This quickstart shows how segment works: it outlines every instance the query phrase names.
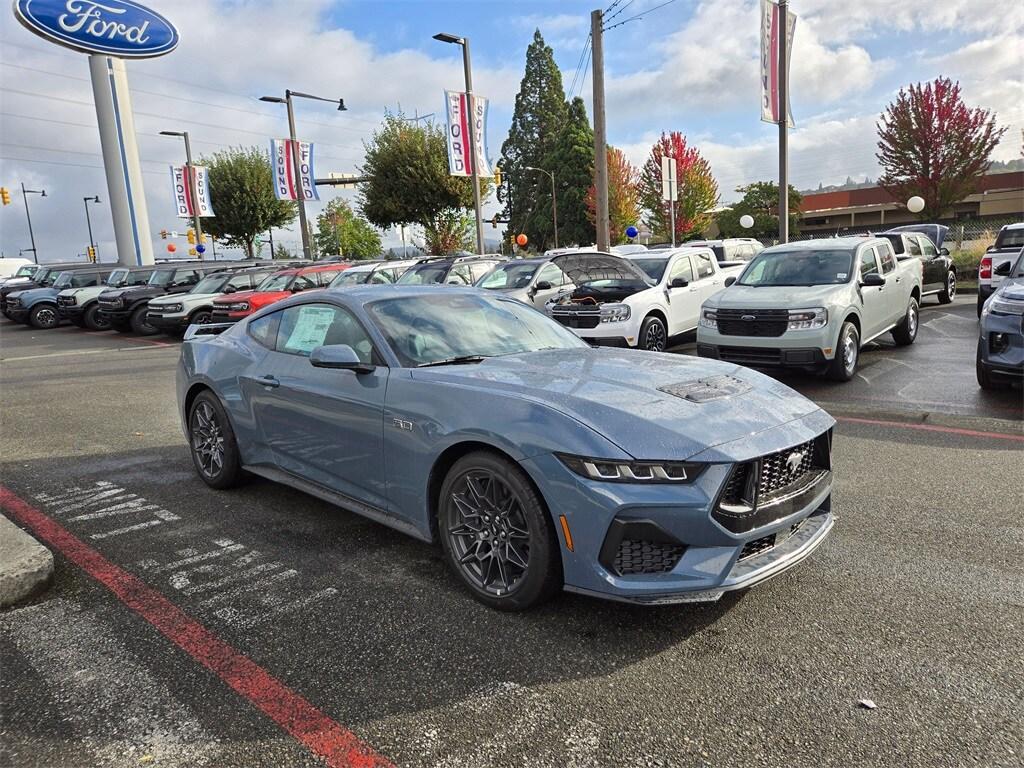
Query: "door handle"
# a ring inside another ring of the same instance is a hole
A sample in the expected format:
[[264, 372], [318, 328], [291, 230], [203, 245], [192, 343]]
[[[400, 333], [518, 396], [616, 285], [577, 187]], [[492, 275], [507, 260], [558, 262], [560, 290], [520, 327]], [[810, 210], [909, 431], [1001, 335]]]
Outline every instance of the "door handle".
[[258, 380], [263, 386], [271, 388], [275, 388], [280, 386], [280, 382], [277, 378], [272, 375], [265, 375]]

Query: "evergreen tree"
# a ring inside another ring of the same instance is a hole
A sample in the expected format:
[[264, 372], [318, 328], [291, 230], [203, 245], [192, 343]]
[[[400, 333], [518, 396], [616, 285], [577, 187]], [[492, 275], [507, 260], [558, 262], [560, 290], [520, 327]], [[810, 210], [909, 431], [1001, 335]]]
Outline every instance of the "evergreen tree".
[[[593, 132], [589, 122], [583, 100], [577, 96], [569, 106], [567, 119], [557, 137], [554, 148], [541, 167], [554, 171], [556, 189], [559, 231], [559, 241], [561, 245], [588, 245], [596, 242], [595, 226], [588, 217], [587, 204], [587, 191], [593, 182]], [[550, 194], [548, 204], [542, 207], [538, 205], [539, 215], [546, 215], [550, 221]]]
[[[545, 168], [544, 163], [553, 150], [560, 132], [566, 121], [568, 109], [560, 71], [555, 63], [552, 49], [546, 45], [538, 28], [527, 50], [525, 72], [515, 103], [512, 125], [502, 148], [500, 165], [504, 182], [497, 199], [504, 204], [503, 217], [510, 220], [510, 234], [526, 233], [531, 243], [542, 249], [553, 238], [553, 229], [550, 211], [550, 180], [543, 174], [526, 170], [528, 166]], [[541, 211], [546, 196], [548, 204], [546, 217]]]

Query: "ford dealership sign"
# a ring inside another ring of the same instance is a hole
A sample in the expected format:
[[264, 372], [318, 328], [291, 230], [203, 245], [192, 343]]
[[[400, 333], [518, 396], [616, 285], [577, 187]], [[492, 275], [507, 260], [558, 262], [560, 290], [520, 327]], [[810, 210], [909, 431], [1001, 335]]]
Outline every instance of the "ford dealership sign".
[[14, 0], [14, 12], [19, 21], [34, 33], [53, 42], [78, 51], [127, 58], [142, 58], [159, 56], [171, 52], [178, 44], [178, 33], [174, 26], [161, 15], [131, 0]]

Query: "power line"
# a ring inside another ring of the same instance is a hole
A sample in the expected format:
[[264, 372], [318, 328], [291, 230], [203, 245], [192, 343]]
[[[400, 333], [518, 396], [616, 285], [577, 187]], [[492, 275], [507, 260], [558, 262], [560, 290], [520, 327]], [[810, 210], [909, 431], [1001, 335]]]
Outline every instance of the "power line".
[[610, 16], [608, 16], [606, 10], [603, 20], [604, 22], [610, 21], [618, 16], [630, 6], [635, 0], [628, 0], [618, 11]]
[[569, 91], [570, 101], [577, 86], [577, 82], [582, 73], [584, 63], [584, 59], [588, 54], [592, 41], [592, 37], [589, 33], [582, 50], [575, 70], [573, 79]]
[[642, 12], [632, 17], [626, 19], [616, 24], [603, 28], [603, 31], [608, 31], [615, 28], [635, 20], [639, 19], [648, 14], [659, 9], [671, 4], [677, 0], [667, 0], [667, 1]]

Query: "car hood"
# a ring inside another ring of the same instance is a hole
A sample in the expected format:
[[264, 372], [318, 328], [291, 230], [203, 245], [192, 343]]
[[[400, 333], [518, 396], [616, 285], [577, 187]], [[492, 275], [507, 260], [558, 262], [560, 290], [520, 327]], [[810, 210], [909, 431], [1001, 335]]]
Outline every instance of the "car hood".
[[218, 295], [213, 302], [216, 304], [233, 303], [237, 301], [247, 300], [258, 292], [253, 290], [249, 290], [247, 291], [239, 291], [234, 293]]
[[[180, 303], [183, 299], [206, 301], [221, 297], [223, 293], [208, 293], [198, 294], [189, 292], [189, 293], [162, 296], [155, 298], [150, 302], [150, 306], [159, 306], [169, 304]], [[232, 293], [231, 296], [237, 295], [237, 293]]]
[[1024, 278], [1004, 279], [995, 293], [1003, 298], [1015, 301], [1024, 301]]
[[11, 297], [16, 297], [24, 302], [38, 299], [44, 297], [52, 297], [57, 295], [58, 291], [51, 287], [42, 288], [42, 287], [14, 291], [7, 295]]
[[706, 303], [710, 306], [739, 309], [798, 308], [825, 305], [838, 290], [845, 288], [845, 284], [814, 286], [767, 286], [757, 287], [734, 284], [710, 298]]
[[595, 431], [637, 459], [684, 460], [715, 446], [745, 438], [820, 411], [816, 404], [771, 378], [739, 366], [701, 358], [627, 350], [581, 348], [536, 352], [488, 359], [478, 364], [433, 367], [413, 370], [414, 379], [475, 387], [487, 393], [502, 393], [543, 403]]
[[628, 259], [613, 255], [595, 252], [573, 252], [554, 257], [552, 263], [557, 264], [576, 286], [595, 280], [613, 278], [641, 282], [650, 286], [650, 278], [642, 269]]
[[103, 292], [103, 297], [108, 298], [124, 298], [130, 300], [147, 297], [157, 296], [166, 294], [164, 289], [157, 286], [147, 286], [136, 286], [121, 288], [112, 288]]

